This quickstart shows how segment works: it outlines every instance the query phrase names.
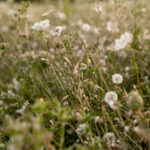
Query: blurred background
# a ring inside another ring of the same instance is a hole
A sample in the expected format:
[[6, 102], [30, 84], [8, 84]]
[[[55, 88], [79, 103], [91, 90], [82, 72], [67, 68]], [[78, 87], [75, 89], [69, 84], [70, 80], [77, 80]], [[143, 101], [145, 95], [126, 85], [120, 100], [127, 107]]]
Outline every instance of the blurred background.
[[7, 1], [14, 2], [12, 1], [17, 2], [24, 2], [22, 1], [26, 2], [30, 1], [31, 2], [52, 2], [65, 1], [63, 2], [67, 1], [74, 2], [79, 1], [77, 2], [81, 1], [85, 1], [88, 2], [86, 1], [91, 2], [95, 2], [106, 1], [108, 0], [0, 0], [1, 1]]
[[[55, 2], [62, 1], [66, 1], [66, 0], [1, 0], [0, 1], [7, 1], [14, 2], [12, 1], [17, 2], [24, 2], [22, 1], [26, 2], [30, 1], [31, 2]], [[73, 2], [77, 1], [75, 0], [67, 0], [68, 1]]]

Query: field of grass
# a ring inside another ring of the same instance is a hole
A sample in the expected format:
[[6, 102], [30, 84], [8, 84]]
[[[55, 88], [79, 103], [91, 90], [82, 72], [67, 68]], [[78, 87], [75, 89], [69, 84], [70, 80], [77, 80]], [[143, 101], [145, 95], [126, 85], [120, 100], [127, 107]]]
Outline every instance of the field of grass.
[[112, 0], [100, 2], [96, 2], [80, 0], [70, 3], [67, 1], [32, 3], [28, 3], [0, 2], [0, 150], [150, 150], [150, 14], [150, 4], [149, 0]]

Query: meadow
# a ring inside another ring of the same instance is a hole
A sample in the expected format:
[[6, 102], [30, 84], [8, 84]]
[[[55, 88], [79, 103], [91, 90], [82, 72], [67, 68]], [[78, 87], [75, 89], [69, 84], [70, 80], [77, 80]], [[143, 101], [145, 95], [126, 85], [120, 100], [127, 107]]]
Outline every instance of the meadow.
[[107, 0], [103, 1], [81, 0], [77, 0], [73, 1], [67, 0], [32, 2], [15, 2], [9, 0], [7, 1], [0, 1], [0, 150], [150, 150], [150, 14], [150, 2], [147, 0]]

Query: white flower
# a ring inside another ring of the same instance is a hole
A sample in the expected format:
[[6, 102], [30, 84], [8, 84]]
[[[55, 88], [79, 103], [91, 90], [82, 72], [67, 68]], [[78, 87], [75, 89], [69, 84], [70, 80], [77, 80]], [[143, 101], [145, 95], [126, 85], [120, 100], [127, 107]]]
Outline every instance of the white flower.
[[16, 91], [19, 91], [20, 87], [20, 85], [16, 78], [13, 78], [13, 86]]
[[132, 37], [133, 37], [131, 33], [127, 32], [126, 31], [123, 35], [122, 34], [120, 39], [127, 43], [127, 44], [132, 42]]
[[25, 102], [23, 106], [21, 106], [23, 107], [17, 110], [16, 111], [16, 112], [21, 114], [24, 113], [24, 112], [26, 108], [29, 104], [29, 102]]
[[102, 13], [102, 6], [98, 4], [96, 5], [91, 9], [94, 11], [98, 13]]
[[65, 20], [67, 18], [65, 14], [61, 12], [60, 11], [57, 15], [57, 17], [61, 20]]
[[140, 128], [138, 127], [134, 127], [133, 129], [137, 134], [140, 130]]
[[49, 19], [48, 21], [47, 19], [39, 22], [34, 23], [34, 24], [31, 28], [34, 30], [39, 31], [43, 31], [48, 29], [50, 25]]
[[65, 106], [67, 106], [69, 104], [68, 101], [66, 101], [62, 104]]
[[110, 108], [114, 110], [116, 108], [115, 103], [114, 101], [111, 101], [108, 103]]
[[7, 15], [9, 16], [13, 16], [15, 13], [16, 12], [12, 9], [11, 9], [7, 11]]
[[98, 35], [100, 30], [99, 28], [95, 27], [93, 27], [93, 30], [94, 34]]
[[126, 42], [120, 39], [116, 39], [115, 42], [114, 50], [115, 49], [117, 51], [125, 48], [126, 46]]
[[121, 84], [123, 82], [123, 78], [121, 74], [116, 74], [118, 73], [115, 74], [112, 76], [112, 80], [114, 84]]
[[78, 121], [79, 121], [83, 120], [83, 116], [78, 112], [77, 111], [75, 115]]
[[84, 52], [84, 50], [78, 50], [76, 53], [76, 57], [81, 57]]
[[107, 27], [105, 28], [109, 31], [112, 31], [112, 22], [108, 21], [110, 22], [107, 22]]
[[50, 25], [49, 20], [46, 19], [46, 20], [41, 21], [40, 24], [42, 30], [44, 30], [48, 29]]
[[63, 31], [63, 27], [61, 26], [57, 26], [56, 25], [55, 30], [57, 34], [57, 35], [61, 35], [62, 31]]
[[0, 105], [3, 105], [3, 101], [0, 100]]
[[76, 131], [77, 131], [78, 134], [84, 134], [86, 132], [87, 124], [80, 124]]
[[71, 128], [67, 130], [67, 132], [70, 136], [73, 132], [73, 131]]
[[99, 116], [96, 116], [95, 119], [95, 123], [99, 123], [103, 121], [102, 120]]
[[83, 23], [82, 28], [84, 31], [89, 31], [91, 28], [89, 24], [84, 24]]
[[107, 24], [106, 29], [110, 32], [118, 32], [119, 31], [117, 23], [113, 23], [111, 21], [107, 22]]
[[115, 133], [109, 132], [107, 132], [103, 137], [104, 140], [107, 141], [107, 144], [110, 145], [114, 144], [116, 140], [116, 138], [114, 134]]
[[116, 39], [115, 42], [114, 49], [117, 51], [123, 49], [127, 46], [127, 44], [131, 43], [133, 38], [132, 34], [128, 32], [125, 32], [125, 33], [121, 35], [120, 39]]
[[114, 91], [110, 91], [106, 93], [104, 99], [105, 102], [109, 105], [111, 109], [115, 109], [117, 107], [115, 106], [117, 99], [118, 101], [118, 96]]
[[7, 32], [9, 30], [8, 26], [2, 26], [1, 29], [2, 32]]
[[81, 64], [80, 70], [87, 70], [88, 66], [86, 65], [88, 64], [82, 63]]
[[110, 91], [105, 94], [105, 99], [104, 97], [105, 102], [116, 101], [118, 100], [118, 96], [114, 91]]
[[130, 126], [124, 126], [124, 130], [125, 132], [129, 132], [130, 128]]
[[128, 66], [127, 67], [126, 65], [125, 70], [127, 73], [130, 69], [130, 67]]

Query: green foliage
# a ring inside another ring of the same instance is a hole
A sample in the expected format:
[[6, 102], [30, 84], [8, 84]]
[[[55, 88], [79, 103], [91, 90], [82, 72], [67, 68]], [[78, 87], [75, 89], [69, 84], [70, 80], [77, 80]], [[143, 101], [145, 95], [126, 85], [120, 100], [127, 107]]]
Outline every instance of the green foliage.
[[134, 33], [134, 35], [133, 39], [134, 37], [133, 41], [132, 45], [131, 45], [133, 49], [138, 50], [143, 50], [139, 47], [140, 43], [139, 38], [140, 33], [140, 29], [138, 28], [137, 28]]

